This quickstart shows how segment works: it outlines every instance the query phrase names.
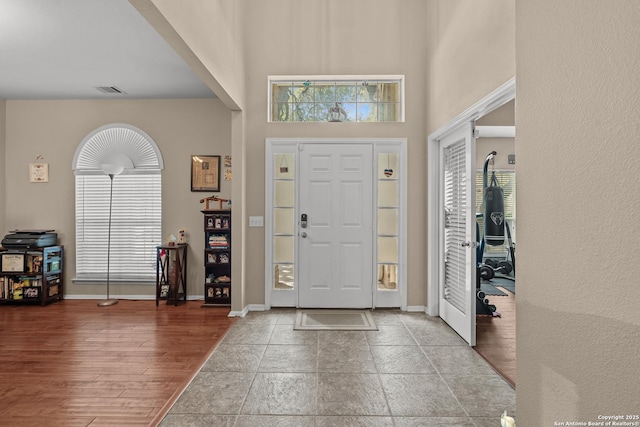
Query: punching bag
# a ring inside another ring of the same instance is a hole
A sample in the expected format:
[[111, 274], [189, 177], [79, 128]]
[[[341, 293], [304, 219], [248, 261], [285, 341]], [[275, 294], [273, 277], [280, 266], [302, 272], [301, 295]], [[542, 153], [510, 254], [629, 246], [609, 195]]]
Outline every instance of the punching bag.
[[504, 198], [503, 189], [498, 184], [494, 170], [489, 185], [484, 190], [484, 232], [486, 245], [498, 246], [504, 244]]

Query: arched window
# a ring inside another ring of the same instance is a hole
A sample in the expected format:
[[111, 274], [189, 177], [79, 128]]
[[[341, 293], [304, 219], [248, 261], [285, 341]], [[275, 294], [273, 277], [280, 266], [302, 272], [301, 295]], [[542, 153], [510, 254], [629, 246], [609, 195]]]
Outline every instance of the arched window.
[[155, 283], [155, 247], [161, 244], [162, 237], [161, 220], [161, 171], [163, 167], [163, 159], [155, 142], [142, 130], [126, 124], [111, 124], [99, 128], [87, 135], [77, 148], [72, 165], [75, 174], [76, 230], [76, 280], [80, 282], [100, 282], [106, 280], [111, 181], [109, 173], [114, 174], [113, 180], [111, 225], [110, 280], [131, 282], [148, 281]]

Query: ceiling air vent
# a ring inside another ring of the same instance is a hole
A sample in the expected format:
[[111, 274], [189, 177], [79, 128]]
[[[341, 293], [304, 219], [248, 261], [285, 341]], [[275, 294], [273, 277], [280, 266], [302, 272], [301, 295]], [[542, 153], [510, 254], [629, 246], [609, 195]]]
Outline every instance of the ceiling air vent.
[[127, 93], [118, 88], [114, 86], [102, 86], [100, 87], [96, 87], [96, 89], [103, 93], [110, 94], [125, 94]]

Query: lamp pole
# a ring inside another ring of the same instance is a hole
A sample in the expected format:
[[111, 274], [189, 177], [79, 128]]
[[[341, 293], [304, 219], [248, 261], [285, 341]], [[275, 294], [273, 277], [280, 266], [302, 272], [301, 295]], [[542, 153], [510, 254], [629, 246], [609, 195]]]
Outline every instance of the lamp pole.
[[110, 278], [110, 251], [111, 229], [112, 205], [113, 185], [113, 181], [115, 174], [109, 173], [108, 175], [110, 179], [110, 196], [109, 209], [108, 232], [107, 261], [107, 299], [99, 301], [97, 305], [101, 307], [109, 306], [117, 304], [118, 300], [114, 298], [110, 298], [109, 294]]

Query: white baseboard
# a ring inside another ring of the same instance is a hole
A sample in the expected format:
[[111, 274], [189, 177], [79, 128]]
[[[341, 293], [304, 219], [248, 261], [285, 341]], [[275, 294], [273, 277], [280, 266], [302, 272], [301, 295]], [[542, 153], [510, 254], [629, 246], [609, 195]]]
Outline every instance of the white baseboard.
[[230, 311], [228, 315], [228, 317], [239, 317], [243, 318], [248, 314], [249, 310], [249, 306], [245, 306], [242, 311]]
[[249, 304], [242, 309], [244, 310], [238, 311], [231, 311], [228, 315], [228, 317], [244, 317], [251, 311], [265, 311], [267, 310], [265, 305], [263, 304]]
[[[121, 300], [144, 300], [155, 301], [155, 295], [110, 295], [110, 298]], [[64, 295], [62, 299], [75, 300], [99, 300], [104, 299], [107, 295], [86, 295], [75, 294], [71, 295]], [[191, 301], [204, 300], [204, 296], [200, 295], [195, 295], [193, 296], [188, 296], [187, 300]]]
[[422, 305], [418, 305], [420, 306], [407, 306], [406, 311], [409, 312], [422, 312], [426, 313], [426, 307]]

